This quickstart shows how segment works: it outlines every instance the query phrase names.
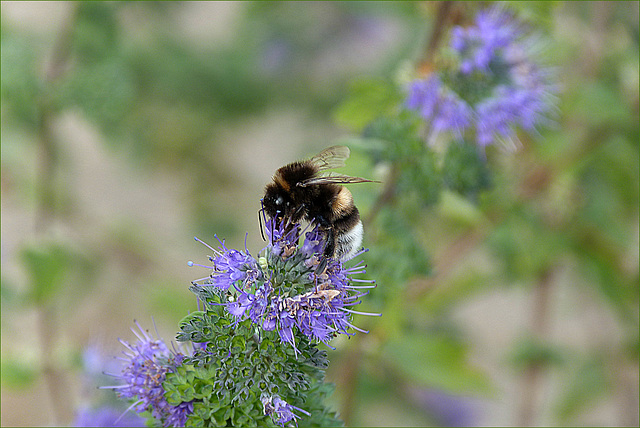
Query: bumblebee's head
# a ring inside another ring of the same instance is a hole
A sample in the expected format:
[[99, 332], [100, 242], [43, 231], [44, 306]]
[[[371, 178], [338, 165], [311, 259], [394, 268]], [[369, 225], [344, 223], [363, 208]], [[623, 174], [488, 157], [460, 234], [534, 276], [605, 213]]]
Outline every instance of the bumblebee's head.
[[292, 201], [288, 193], [274, 182], [267, 185], [265, 189], [265, 194], [263, 200], [263, 205], [265, 213], [272, 218], [281, 217], [285, 217], [289, 215], [292, 207], [293, 206]]

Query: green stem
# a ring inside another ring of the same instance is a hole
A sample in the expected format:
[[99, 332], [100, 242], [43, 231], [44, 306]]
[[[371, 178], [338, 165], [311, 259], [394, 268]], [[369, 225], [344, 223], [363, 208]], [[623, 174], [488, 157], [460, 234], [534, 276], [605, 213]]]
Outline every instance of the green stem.
[[[43, 82], [44, 89], [39, 100], [38, 134], [39, 156], [38, 174], [36, 183], [38, 199], [36, 210], [34, 227], [37, 235], [43, 235], [49, 230], [55, 217], [56, 194], [55, 183], [55, 176], [58, 159], [58, 148], [55, 140], [53, 127], [54, 113], [51, 100], [48, 98], [52, 88], [65, 72], [71, 52], [72, 34], [77, 14], [78, 5], [74, 4], [68, 17], [54, 44], [50, 58], [44, 71]], [[57, 366], [54, 356], [57, 328], [54, 306], [51, 302], [44, 302], [37, 308], [39, 325], [38, 332], [40, 337], [42, 366], [44, 382], [49, 395], [53, 413], [52, 425], [59, 425], [64, 418], [71, 413], [69, 387], [62, 370]]]

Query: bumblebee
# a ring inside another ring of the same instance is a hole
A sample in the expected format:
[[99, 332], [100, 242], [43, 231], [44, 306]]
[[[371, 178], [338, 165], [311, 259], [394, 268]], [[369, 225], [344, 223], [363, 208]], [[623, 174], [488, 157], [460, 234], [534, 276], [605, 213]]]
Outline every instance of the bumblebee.
[[324, 171], [345, 166], [345, 162], [351, 153], [347, 146], [333, 146], [325, 149], [315, 156], [307, 160], [293, 162], [278, 169], [275, 173], [272, 181], [266, 185], [262, 203], [265, 213], [279, 224], [283, 221], [294, 223], [304, 220], [318, 225], [325, 236], [326, 242], [320, 267], [326, 266], [328, 257], [347, 261], [360, 249], [363, 236], [363, 227], [358, 210], [354, 203], [352, 193], [343, 184], [370, 182], [375, 181], [361, 178], [332, 173], [324, 175]]

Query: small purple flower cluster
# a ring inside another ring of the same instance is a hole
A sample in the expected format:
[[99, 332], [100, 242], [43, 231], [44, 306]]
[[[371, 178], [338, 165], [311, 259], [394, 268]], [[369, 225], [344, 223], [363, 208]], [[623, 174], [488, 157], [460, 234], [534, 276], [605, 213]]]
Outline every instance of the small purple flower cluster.
[[[257, 269], [256, 260], [251, 256], [247, 249], [243, 252], [233, 249], [228, 249], [221, 241], [221, 251], [214, 250], [216, 257], [209, 256], [209, 259], [217, 269], [217, 274], [210, 277], [210, 284], [215, 286], [222, 290], [227, 290], [233, 284], [239, 281], [246, 285], [248, 285], [256, 279], [256, 275], [260, 273]], [[194, 265], [190, 261], [190, 266]]]
[[530, 51], [531, 39], [524, 37], [522, 28], [518, 27], [510, 14], [499, 8], [492, 8], [478, 13], [472, 26], [466, 28], [456, 27], [451, 31], [450, 48], [459, 59], [455, 68], [433, 73], [425, 78], [411, 81], [405, 105], [408, 109], [417, 111], [431, 126], [427, 141], [431, 143], [443, 132], [454, 131], [460, 140], [469, 131], [479, 146], [484, 147], [497, 141], [513, 144], [515, 137], [515, 127], [519, 126], [528, 131], [534, 131], [537, 124], [545, 121], [554, 104], [553, 94], [558, 90], [552, 83], [549, 71], [539, 67], [531, 58]]
[[500, 54], [500, 50], [509, 48], [519, 36], [521, 31], [517, 27], [509, 15], [496, 8], [479, 11], [475, 18], [475, 25], [467, 28], [456, 26], [452, 31], [450, 43], [450, 47], [460, 55], [461, 61], [459, 66], [461, 73], [468, 74], [476, 70], [486, 73], [490, 73], [490, 64]]
[[155, 340], [136, 322], [141, 334], [132, 329], [133, 333], [139, 338], [138, 342], [131, 344], [124, 340], [118, 339], [127, 349], [124, 353], [125, 357], [119, 358], [127, 364], [119, 375], [113, 374], [111, 375], [122, 380], [125, 384], [103, 388], [116, 389], [118, 396], [125, 399], [138, 399], [131, 407], [138, 413], [151, 410], [154, 418], [162, 420], [165, 426], [184, 426], [187, 418], [193, 410], [192, 402], [184, 403], [177, 406], [170, 405], [164, 397], [165, 390], [162, 385], [168, 372], [182, 361], [184, 355], [174, 351], [170, 351], [166, 345], [161, 339]]
[[[350, 268], [345, 268], [341, 261], [329, 259], [325, 270], [320, 274], [315, 272], [324, 247], [324, 237], [318, 227], [305, 234], [304, 242], [299, 246], [300, 228], [299, 224], [278, 224], [270, 219], [265, 222], [269, 243], [257, 261], [245, 248], [245, 252], [229, 249], [221, 241], [218, 249], [209, 248], [215, 255], [208, 257], [214, 266], [202, 266], [213, 270], [210, 276], [193, 282], [197, 285], [217, 287], [228, 292], [226, 306], [227, 311], [239, 321], [247, 318], [267, 332], [276, 330], [282, 342], [291, 344], [296, 350], [294, 330], [300, 331], [311, 340], [327, 343], [338, 334], [352, 335], [347, 331], [351, 328], [367, 333], [350, 323], [351, 314], [380, 315], [354, 311], [348, 307], [361, 303], [359, 298], [368, 293], [359, 290], [376, 287], [373, 281], [355, 279], [350, 276], [366, 272], [362, 261]], [[355, 286], [351, 282], [362, 282], [366, 285]], [[356, 256], [366, 251], [362, 250]]]
[[290, 404], [283, 400], [280, 396], [276, 395], [271, 396], [263, 393], [261, 397], [261, 401], [264, 407], [264, 414], [271, 417], [275, 423], [283, 427], [293, 420], [297, 427], [297, 420], [299, 417], [293, 411], [294, 409], [307, 415], [310, 416], [310, 413]]
[[453, 91], [447, 88], [441, 81], [440, 77], [436, 73], [428, 78], [413, 81], [410, 86], [406, 104], [407, 108], [418, 111], [421, 116], [427, 120], [431, 120], [431, 133], [429, 137], [429, 141], [433, 141], [436, 136], [443, 132], [454, 131], [459, 138], [462, 139], [464, 130], [471, 125], [473, 109]]

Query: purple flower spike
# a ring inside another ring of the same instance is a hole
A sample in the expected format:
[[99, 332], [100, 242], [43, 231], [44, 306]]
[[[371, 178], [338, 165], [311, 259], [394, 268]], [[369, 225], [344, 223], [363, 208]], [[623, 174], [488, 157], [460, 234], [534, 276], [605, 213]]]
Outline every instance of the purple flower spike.
[[154, 418], [164, 421], [165, 426], [184, 426], [187, 418], [193, 409], [192, 403], [183, 403], [178, 406], [170, 405], [164, 397], [165, 390], [162, 385], [168, 372], [172, 371], [177, 364], [184, 358], [183, 354], [172, 352], [161, 339], [154, 340], [137, 322], [135, 322], [141, 333], [132, 330], [139, 340], [133, 344], [123, 340], [119, 341], [127, 348], [122, 359], [126, 364], [120, 375], [113, 375], [125, 384], [105, 388], [116, 389], [119, 397], [127, 399], [137, 399], [132, 408], [138, 413], [151, 411]]
[[475, 25], [468, 28], [455, 27], [452, 32], [450, 47], [461, 56], [460, 71], [465, 75], [477, 70], [484, 73], [489, 72], [489, 64], [499, 55], [499, 51], [506, 48], [520, 36], [520, 32], [515, 25], [510, 15], [499, 9], [494, 8], [477, 13], [475, 20]]
[[478, 12], [473, 25], [465, 28], [456, 26], [452, 29], [449, 47], [459, 59], [457, 66], [435, 72], [423, 79], [415, 80], [408, 85], [405, 106], [419, 114], [429, 126], [428, 142], [433, 143], [440, 134], [452, 132], [458, 140], [474, 140], [482, 148], [499, 141], [507, 146], [514, 146], [517, 141], [516, 128], [520, 127], [530, 132], [535, 130], [537, 125], [546, 121], [547, 115], [553, 110], [555, 103], [554, 95], [558, 90], [549, 71], [539, 67], [532, 59], [533, 37], [525, 37], [523, 27], [516, 22], [513, 16], [499, 7]]
[[[246, 253], [226, 248], [221, 241], [221, 249], [215, 250], [214, 267], [199, 266], [212, 269], [211, 276], [203, 279], [201, 286], [215, 286], [226, 292], [227, 302], [222, 303], [238, 323], [247, 318], [265, 331], [276, 331], [282, 343], [288, 343], [296, 350], [296, 336], [299, 332], [312, 341], [328, 343], [338, 334], [351, 335], [350, 329], [367, 332], [352, 325], [351, 318], [355, 312], [345, 307], [359, 303], [358, 299], [364, 295], [360, 290], [366, 288], [375, 288], [373, 281], [355, 279], [351, 276], [366, 273], [360, 262], [351, 268], [345, 268], [340, 260], [329, 259], [322, 274], [315, 272], [325, 245], [324, 232], [317, 226], [305, 233], [299, 225], [281, 221], [277, 224], [272, 218], [264, 221], [269, 243], [257, 261]], [[354, 257], [364, 254], [365, 250], [355, 253]], [[352, 283], [363, 282], [369, 285], [352, 285]], [[304, 235], [304, 240], [300, 243], [300, 235]]]

